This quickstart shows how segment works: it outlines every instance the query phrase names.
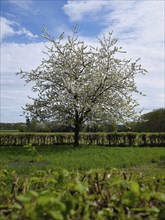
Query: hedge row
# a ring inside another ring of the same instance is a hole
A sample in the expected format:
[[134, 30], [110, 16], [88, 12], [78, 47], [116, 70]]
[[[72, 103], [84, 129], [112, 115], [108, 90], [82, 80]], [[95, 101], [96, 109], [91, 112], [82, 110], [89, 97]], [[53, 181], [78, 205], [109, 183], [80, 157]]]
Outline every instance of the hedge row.
[[[161, 133], [142, 133], [126, 132], [124, 133], [80, 133], [79, 142], [80, 144], [85, 145], [94, 145], [115, 146], [160, 146], [164, 147], [165, 145], [165, 132]], [[0, 133], [0, 146], [22, 146], [30, 144], [37, 146], [44, 145], [54, 145], [73, 144], [74, 142], [74, 134], [72, 133], [16, 133], [7, 134], [3, 133]]]

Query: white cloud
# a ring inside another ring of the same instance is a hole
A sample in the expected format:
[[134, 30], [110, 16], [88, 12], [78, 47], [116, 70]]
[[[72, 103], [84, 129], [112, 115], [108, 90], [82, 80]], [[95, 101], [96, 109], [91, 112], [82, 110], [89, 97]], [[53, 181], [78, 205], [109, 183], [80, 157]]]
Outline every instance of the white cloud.
[[[114, 3], [114, 11], [106, 16], [107, 26], [102, 32], [107, 32], [111, 29], [114, 29], [114, 34], [119, 38], [119, 42], [128, 53], [124, 55], [128, 58], [132, 57], [134, 59], [141, 58], [140, 63], [148, 70], [148, 74], [145, 76], [137, 78], [138, 87], [143, 90], [143, 92], [147, 94], [146, 100], [146, 104], [150, 104], [150, 109], [151, 106], [160, 104], [160, 97], [162, 97], [164, 97], [164, 75], [165, 71], [164, 66], [165, 59], [164, 48], [164, 20], [165, 16], [164, 11], [164, 1], [151, 1], [150, 4], [146, 1], [138, 1], [135, 5], [131, 4], [129, 8], [128, 6], [126, 11], [123, 7], [122, 3], [120, 6]], [[108, 19], [117, 21], [113, 25], [111, 24], [108, 25]], [[164, 99], [162, 98], [161, 101], [161, 106], [165, 105], [164, 104]], [[129, 5], [129, 0], [125, 4]], [[152, 100], [155, 99], [155, 102]]]
[[72, 21], [79, 21], [83, 19], [85, 15], [93, 15], [97, 12], [101, 10], [104, 6], [108, 5], [108, 2], [110, 1], [85, 1], [87, 0], [80, 1], [82, 0], [75, 1], [69, 0], [64, 6], [63, 8], [65, 12], [69, 17]]
[[19, 9], [29, 10], [31, 7], [33, 2], [31, 1], [33, 0], [9, 0], [10, 3], [16, 7], [21, 8]]
[[26, 103], [30, 103], [32, 101], [26, 96], [35, 97], [35, 94], [31, 90], [32, 84], [26, 84], [24, 80], [19, 78], [15, 73], [20, 71], [20, 68], [25, 71], [31, 71], [29, 70], [34, 69], [39, 65], [40, 65], [43, 57], [44, 43], [39, 43], [27, 44], [7, 43], [3, 43], [1, 49], [1, 91], [0, 95], [1, 101], [1, 117], [4, 122], [11, 122], [26, 121], [24, 116], [20, 117], [23, 112], [22, 107], [24, 107]]
[[25, 83], [23, 79], [22, 81], [18, 76], [16, 76], [14, 72], [1, 72], [1, 91], [0, 95], [1, 103], [1, 120], [4, 122], [12, 122], [25, 121], [25, 117], [20, 117], [23, 113], [22, 107], [26, 105], [25, 104], [30, 102], [30, 101], [27, 96], [28, 95], [34, 97], [34, 95], [31, 90], [31, 86], [29, 85], [24, 86]]
[[17, 35], [24, 35], [30, 38], [37, 38], [38, 36], [33, 34], [28, 30], [26, 28], [22, 27], [15, 22], [7, 19], [3, 17], [0, 17], [0, 26], [1, 30], [0, 32], [2, 41], [5, 37]]
[[33, 34], [28, 30], [26, 28], [22, 28], [18, 31], [14, 33], [20, 35], [26, 35], [28, 37], [33, 38], [37, 38], [38, 36]]
[[[122, 4], [118, 5], [117, 3], [112, 5], [114, 6], [113, 11], [108, 13], [105, 17], [105, 22], [106, 20], [107, 24], [106, 30], [111, 29], [113, 28], [116, 34], [121, 38], [129, 38], [128, 34], [132, 31], [134, 33], [134, 37], [137, 38], [141, 39], [141, 43], [147, 40], [145, 39], [147, 38], [148, 43], [153, 43], [153, 40], [157, 40], [160, 41], [160, 39], [164, 34], [164, 1], [151, 1], [150, 4], [146, 1], [136, 1], [136, 4], [132, 5], [126, 9], [123, 9]], [[117, 21], [112, 24], [109, 22], [112, 20]], [[125, 2], [127, 6], [129, 5], [130, 1], [126, 1], [128, 2]], [[134, 40], [134, 38], [131, 39]]]
[[26, 71], [30, 71], [32, 69], [37, 67], [41, 62], [43, 55], [42, 51], [45, 49], [44, 43], [41, 42], [39, 43], [20, 44], [14, 43], [3, 43], [1, 47], [1, 72], [18, 72], [20, 69], [21, 68]]
[[1, 32], [0, 30], [1, 38], [5, 38], [3, 37], [14, 35], [14, 31], [12, 27], [13, 23], [12, 21], [8, 20], [5, 18], [1, 17], [0, 20], [0, 24]]

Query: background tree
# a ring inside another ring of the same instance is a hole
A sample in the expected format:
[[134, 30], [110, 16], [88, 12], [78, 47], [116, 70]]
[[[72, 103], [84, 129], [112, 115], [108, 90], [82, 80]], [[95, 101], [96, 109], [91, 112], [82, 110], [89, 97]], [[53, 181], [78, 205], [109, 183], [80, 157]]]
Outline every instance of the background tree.
[[18, 131], [26, 131], [26, 124], [21, 122], [15, 123], [1, 123], [0, 121], [0, 130], [3, 130], [1, 131], [6, 130], [12, 130], [15, 131], [13, 130]]
[[141, 116], [139, 121], [137, 122], [133, 122], [128, 126], [130, 126], [132, 131], [145, 132], [165, 132], [165, 109], [163, 108], [159, 108], [161, 109], [156, 109], [151, 112], [146, 113]]
[[142, 94], [137, 89], [135, 78], [136, 74], [147, 72], [138, 64], [138, 60], [134, 61], [119, 58], [119, 53], [124, 53], [121, 51], [122, 47], [116, 47], [117, 39], [112, 37], [112, 33], [109, 33], [108, 35], [98, 39], [98, 47], [87, 46], [84, 41], [80, 41], [77, 35], [76, 27], [74, 28], [71, 35], [65, 37], [64, 32], [57, 40], [50, 36], [46, 29], [43, 30], [43, 37], [49, 41], [49, 46], [46, 46], [47, 50], [47, 59], [44, 59], [38, 68], [29, 72], [20, 71], [18, 74], [28, 82], [34, 82], [35, 84], [32, 88], [33, 91], [38, 93], [38, 97], [33, 99], [33, 104], [27, 104], [25, 108], [25, 115], [28, 111], [32, 117], [38, 117], [42, 119], [46, 118], [53, 119], [57, 119], [73, 126], [75, 134], [75, 145], [79, 145], [79, 140], [78, 140], [80, 128], [85, 121], [100, 121], [104, 118], [104, 121], [110, 121], [123, 122], [129, 118], [133, 118], [135, 115], [135, 107], [139, 104], [131, 97], [133, 92]]

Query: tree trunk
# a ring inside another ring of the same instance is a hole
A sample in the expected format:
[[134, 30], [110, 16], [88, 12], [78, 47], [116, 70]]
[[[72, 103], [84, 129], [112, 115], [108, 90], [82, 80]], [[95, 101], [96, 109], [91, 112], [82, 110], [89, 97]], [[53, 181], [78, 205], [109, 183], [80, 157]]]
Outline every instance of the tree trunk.
[[80, 125], [78, 112], [76, 112], [75, 119], [75, 126], [74, 133], [75, 131], [74, 136], [74, 146], [79, 146], [79, 137]]
[[79, 133], [80, 127], [78, 123], [76, 123], [75, 126], [74, 140], [74, 146], [79, 146]]

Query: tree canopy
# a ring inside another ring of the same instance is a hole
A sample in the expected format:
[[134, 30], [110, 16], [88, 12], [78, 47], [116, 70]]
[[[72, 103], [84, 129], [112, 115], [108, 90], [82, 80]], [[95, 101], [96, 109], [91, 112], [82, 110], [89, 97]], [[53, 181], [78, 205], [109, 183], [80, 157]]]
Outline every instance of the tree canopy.
[[130, 126], [132, 131], [145, 132], [165, 132], [165, 108], [158, 108], [160, 109], [156, 109], [150, 112], [146, 113], [141, 116], [139, 121], [138, 122], [134, 122], [130, 123]]
[[33, 99], [33, 104], [27, 104], [25, 108], [25, 114], [29, 114], [30, 117], [38, 117], [41, 119], [55, 119], [60, 120], [75, 127], [75, 145], [78, 145], [78, 137], [80, 128], [84, 122], [105, 120], [103, 121], [115, 121], [116, 123], [120, 123], [132, 118], [136, 115], [135, 108], [138, 104], [137, 100], [133, 99], [132, 94], [137, 93], [142, 94], [138, 90], [136, 85], [135, 78], [137, 74], [146, 72], [138, 62], [140, 60], [133, 61], [119, 58], [119, 53], [123, 53], [122, 48], [116, 45], [118, 40], [112, 36], [112, 32], [98, 39], [98, 47], [94, 47], [80, 40], [77, 34], [77, 29], [73, 27], [72, 34], [65, 37], [64, 32], [58, 39], [52, 38], [46, 29], [43, 30], [43, 37], [48, 40], [47, 52], [45, 52], [48, 58], [43, 60], [40, 66], [34, 70], [27, 72], [21, 70], [18, 74], [28, 82], [34, 82], [33, 91], [38, 93], [38, 97]]

